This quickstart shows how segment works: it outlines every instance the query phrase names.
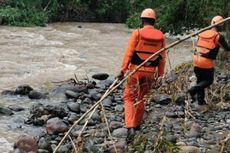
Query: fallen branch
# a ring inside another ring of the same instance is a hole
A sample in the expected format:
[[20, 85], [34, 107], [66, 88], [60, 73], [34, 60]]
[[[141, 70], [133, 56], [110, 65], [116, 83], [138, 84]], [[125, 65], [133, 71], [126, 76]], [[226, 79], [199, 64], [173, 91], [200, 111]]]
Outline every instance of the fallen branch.
[[220, 153], [223, 153], [224, 151], [225, 144], [230, 140], [230, 132], [225, 139], [220, 142], [221, 148]]
[[77, 153], [77, 149], [76, 146], [73, 141], [71, 137], [69, 136], [68, 136], [71, 142], [74, 149], [75, 153]]

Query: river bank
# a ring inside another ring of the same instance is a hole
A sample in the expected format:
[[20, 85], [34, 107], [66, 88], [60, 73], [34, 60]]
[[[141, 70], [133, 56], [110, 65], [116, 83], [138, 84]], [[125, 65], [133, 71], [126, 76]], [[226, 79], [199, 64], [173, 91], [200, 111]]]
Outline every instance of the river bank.
[[[17, 27], [2, 27], [0, 30], [1, 39], [0, 58], [0, 91], [7, 90], [5, 89], [14, 90], [18, 85], [28, 84], [35, 89], [43, 92], [47, 92], [56, 87], [57, 84], [51, 82], [61, 81], [73, 78], [75, 73], [79, 80], [98, 72], [105, 72], [111, 74], [112, 79], [119, 70], [123, 53], [129, 36], [131, 31], [122, 24], [83, 23], [59, 23], [49, 25], [46, 27], [21, 28]], [[26, 111], [17, 112], [12, 116], [1, 117], [0, 129], [0, 133], [4, 142], [9, 141], [11, 145], [20, 133], [38, 133], [43, 129], [25, 125], [24, 122], [29, 115], [29, 110], [35, 103], [52, 104], [59, 104], [65, 96], [61, 95], [58, 96], [50, 94], [50, 99], [35, 100], [31, 100], [26, 97], [17, 96], [9, 97], [0, 95], [0, 103], [2, 107], [7, 107], [10, 105], [21, 105]], [[181, 63], [191, 60], [191, 53], [189, 52], [192, 48], [192, 42], [185, 42], [170, 50], [170, 59], [172, 68]], [[167, 44], [171, 43], [174, 40], [167, 40]], [[168, 65], [166, 70], [170, 70], [169, 65]], [[4, 148], [7, 153], [9, 149]]]

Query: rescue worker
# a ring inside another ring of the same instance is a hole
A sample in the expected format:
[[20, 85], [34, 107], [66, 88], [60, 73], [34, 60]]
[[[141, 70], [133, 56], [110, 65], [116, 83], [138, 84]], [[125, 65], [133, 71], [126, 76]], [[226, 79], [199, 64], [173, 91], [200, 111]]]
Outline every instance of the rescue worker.
[[[125, 126], [128, 130], [128, 138], [132, 138], [135, 134], [135, 130], [139, 129], [142, 122], [145, 108], [144, 104], [145, 100], [145, 96], [151, 88], [151, 86], [155, 79], [157, 73], [158, 73], [158, 77], [162, 77], [164, 75], [165, 61], [166, 54], [164, 50], [161, 54], [153, 58], [143, 66], [134, 74], [128, 79], [124, 90], [123, 97], [124, 102], [125, 122]], [[120, 72], [117, 76], [118, 79], [122, 80], [125, 74], [132, 71], [140, 64], [151, 55], [160, 49], [165, 47], [165, 39], [163, 34], [161, 31], [154, 28], [156, 17], [155, 11], [149, 8], [142, 11], [140, 18], [142, 22], [142, 28], [134, 30], [129, 38], [128, 45], [125, 51], [121, 68]]]
[[[198, 105], [206, 105], [205, 96], [205, 88], [209, 87], [213, 82], [214, 80], [214, 60], [215, 60], [219, 50], [221, 48], [225, 49], [226, 51], [230, 51], [230, 47], [225, 40], [224, 36], [219, 33], [218, 33], [223, 26], [223, 24], [221, 25], [216, 26], [213, 28], [205, 31], [199, 34], [196, 46], [196, 50], [193, 56], [194, 73], [195, 73], [197, 80], [197, 84], [189, 89], [188, 91], [190, 94], [193, 101], [197, 100], [198, 101]], [[219, 16], [215, 16], [211, 21], [211, 25], [213, 25], [222, 21], [223, 21], [223, 17]]]

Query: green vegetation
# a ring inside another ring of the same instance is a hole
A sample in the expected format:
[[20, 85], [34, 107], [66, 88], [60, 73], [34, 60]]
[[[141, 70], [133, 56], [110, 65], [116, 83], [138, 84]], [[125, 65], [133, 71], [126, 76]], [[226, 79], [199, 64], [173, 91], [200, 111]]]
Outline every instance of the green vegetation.
[[131, 28], [136, 28], [140, 26], [139, 16], [141, 11], [145, 8], [150, 7], [155, 9], [158, 17], [157, 22], [157, 26], [165, 32], [179, 33], [192, 28], [198, 28], [203, 27], [209, 24], [211, 18], [216, 15], [219, 14], [225, 17], [230, 16], [230, 3], [226, 0], [64, 0], [23, 0], [0, 0], [0, 24], [4, 25], [25, 26], [32, 26], [36, 25], [40, 26], [44, 25], [48, 22], [67, 21], [78, 21], [101, 22], [118, 22], [125, 23]]

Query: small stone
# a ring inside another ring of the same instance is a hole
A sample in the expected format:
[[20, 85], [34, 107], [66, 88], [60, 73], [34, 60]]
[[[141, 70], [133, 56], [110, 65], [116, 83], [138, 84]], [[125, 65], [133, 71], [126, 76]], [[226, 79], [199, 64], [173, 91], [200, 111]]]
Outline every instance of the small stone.
[[115, 129], [117, 129], [123, 127], [123, 123], [121, 122], [116, 121], [112, 121], [110, 124], [110, 128], [114, 130]]
[[106, 99], [102, 101], [103, 106], [106, 107], [111, 107], [112, 102], [110, 98], [106, 98]]
[[49, 150], [51, 151], [52, 147], [51, 149], [50, 144], [51, 146], [50, 142], [51, 140], [48, 136], [47, 138], [41, 137], [39, 140], [38, 144], [38, 148], [40, 149]]
[[97, 80], [105, 80], [110, 76], [106, 73], [99, 73], [92, 75], [92, 79], [93, 78]]
[[56, 117], [57, 118], [52, 118], [47, 121], [46, 126], [46, 130], [48, 134], [53, 135], [51, 134], [63, 133], [67, 131], [68, 129], [68, 127], [63, 121]]
[[70, 113], [68, 119], [69, 122], [73, 123], [80, 117], [75, 113]]
[[46, 99], [47, 98], [47, 94], [43, 93], [33, 90], [29, 92], [28, 97], [31, 99]]
[[81, 105], [80, 108], [80, 112], [85, 113], [87, 110], [87, 106], [85, 105]]
[[70, 99], [77, 98], [82, 94], [69, 90], [68, 89], [65, 93], [66, 97]]
[[118, 105], [116, 106], [115, 107], [115, 111], [119, 112], [123, 112], [124, 109], [122, 105]]
[[77, 112], [75, 113], [80, 113], [80, 105], [77, 103], [71, 102], [70, 101], [67, 105], [70, 111]]
[[168, 110], [165, 114], [167, 117], [172, 118], [176, 118], [177, 116], [178, 115], [174, 112], [170, 112]]
[[158, 103], [156, 104], [167, 105], [172, 102], [172, 100], [168, 95], [162, 94], [158, 94], [160, 95], [155, 95], [153, 98], [154, 102]]
[[128, 130], [125, 128], [118, 128], [120, 129], [115, 129], [112, 134], [114, 137], [125, 138], [126, 138], [128, 134]]

